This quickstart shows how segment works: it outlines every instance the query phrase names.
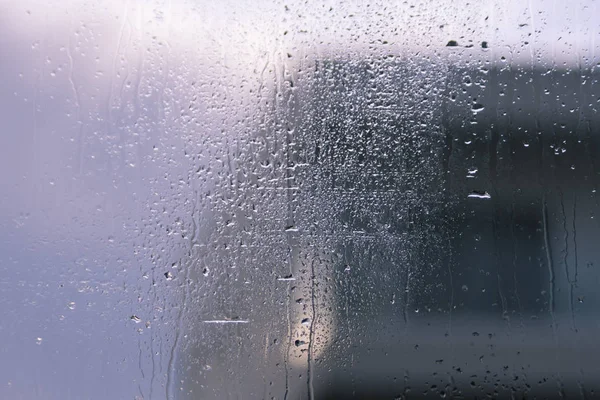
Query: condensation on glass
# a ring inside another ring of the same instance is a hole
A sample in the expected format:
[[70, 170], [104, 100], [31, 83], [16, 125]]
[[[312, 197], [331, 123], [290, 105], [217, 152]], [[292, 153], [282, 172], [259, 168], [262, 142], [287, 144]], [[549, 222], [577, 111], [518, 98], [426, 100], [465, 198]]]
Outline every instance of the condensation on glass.
[[25, 1], [0, 3], [0, 110], [2, 133], [0, 212], [0, 292], [1, 300], [0, 399], [207, 399], [484, 398], [593, 398], [600, 387], [597, 309], [599, 305], [598, 200], [600, 135], [600, 4], [585, 0], [563, 3], [547, 1], [302, 2], [238, 1]]

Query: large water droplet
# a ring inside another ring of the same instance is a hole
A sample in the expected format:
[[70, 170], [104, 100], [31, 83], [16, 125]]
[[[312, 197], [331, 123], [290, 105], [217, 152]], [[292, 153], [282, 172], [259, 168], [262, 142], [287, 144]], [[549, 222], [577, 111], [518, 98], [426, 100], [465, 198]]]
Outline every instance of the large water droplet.
[[483, 105], [479, 103], [474, 103], [472, 106], [472, 111], [475, 115], [476, 114], [484, 110], [485, 109]]
[[491, 199], [491, 195], [487, 192], [473, 191], [468, 196], [468, 198], [487, 199]]

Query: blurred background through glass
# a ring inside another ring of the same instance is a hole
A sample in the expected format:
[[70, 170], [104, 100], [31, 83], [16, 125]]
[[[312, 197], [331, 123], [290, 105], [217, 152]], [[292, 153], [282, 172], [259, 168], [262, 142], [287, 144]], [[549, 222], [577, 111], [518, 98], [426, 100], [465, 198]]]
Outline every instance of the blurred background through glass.
[[0, 107], [3, 127], [0, 255], [2, 312], [0, 362], [0, 399], [295, 399], [487, 397], [594, 398], [600, 381], [597, 309], [599, 302], [598, 196], [600, 143], [600, 5], [591, 1], [384, 2], [152, 1], [25, 1], [0, 3]]

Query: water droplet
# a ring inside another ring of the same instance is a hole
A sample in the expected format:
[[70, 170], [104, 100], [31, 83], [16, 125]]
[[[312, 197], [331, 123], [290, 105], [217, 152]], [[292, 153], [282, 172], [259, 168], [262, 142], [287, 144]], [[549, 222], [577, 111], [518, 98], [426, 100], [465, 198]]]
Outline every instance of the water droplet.
[[485, 109], [483, 105], [479, 103], [476, 103], [472, 105], [472, 111], [475, 115], [476, 114], [484, 110]]
[[138, 316], [134, 315], [133, 315], [129, 318], [136, 323], [136, 324], [141, 322], [141, 320]]
[[169, 281], [173, 279], [173, 274], [169, 271], [168, 271], [164, 273], [164, 275], [167, 281]]
[[74, 310], [76, 307], [76, 303], [72, 301], [73, 302], [69, 302], [68, 304], [68, 308], [71, 310]]
[[306, 344], [304, 341], [300, 340], [296, 340], [295, 342], [295, 346], [298, 347], [299, 347]]
[[37, 345], [41, 345], [43, 340], [43, 338], [39, 337], [36, 338], [36, 343]]
[[487, 192], [474, 191], [468, 195], [468, 198], [487, 199], [491, 199], [491, 195]]
[[454, 47], [458, 46], [458, 44], [456, 40], [451, 40], [445, 45], [448, 47]]
[[463, 292], [467, 292], [469, 290], [467, 285], [462, 285], [461, 289]]
[[296, 280], [290, 273], [289, 275], [285, 275], [287, 276], [277, 278], [278, 281], [294, 281]]

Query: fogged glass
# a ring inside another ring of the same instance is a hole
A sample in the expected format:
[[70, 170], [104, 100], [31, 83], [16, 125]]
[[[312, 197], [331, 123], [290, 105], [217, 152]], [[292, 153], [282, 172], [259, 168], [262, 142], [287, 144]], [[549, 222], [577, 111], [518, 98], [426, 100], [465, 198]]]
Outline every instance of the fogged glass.
[[212, 399], [593, 398], [600, 387], [600, 331], [594, 311], [599, 304], [598, 200], [600, 135], [600, 5], [591, 1], [413, 2], [127, 1], [25, 1], [0, 3], [0, 113], [2, 124], [0, 215], [0, 317], [0, 399]]

